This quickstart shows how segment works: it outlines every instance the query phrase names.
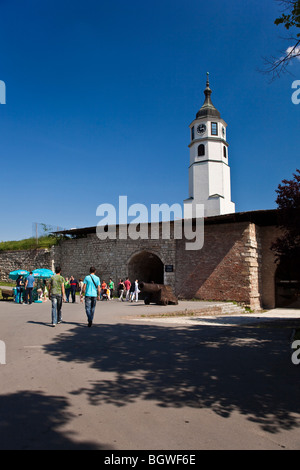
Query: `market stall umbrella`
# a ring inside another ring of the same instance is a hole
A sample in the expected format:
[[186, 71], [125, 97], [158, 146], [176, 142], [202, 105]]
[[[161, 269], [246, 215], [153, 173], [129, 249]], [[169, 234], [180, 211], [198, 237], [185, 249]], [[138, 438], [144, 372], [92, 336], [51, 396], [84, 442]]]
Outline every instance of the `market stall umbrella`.
[[27, 277], [29, 274], [30, 273], [26, 270], [18, 269], [20, 270], [16, 270], [11, 272], [10, 271], [9, 278], [13, 280], [17, 280], [19, 276], [23, 275], [21, 276]]
[[42, 279], [47, 279], [51, 278], [54, 274], [54, 272], [48, 269], [40, 268], [42, 269], [35, 269], [33, 272], [34, 277]]

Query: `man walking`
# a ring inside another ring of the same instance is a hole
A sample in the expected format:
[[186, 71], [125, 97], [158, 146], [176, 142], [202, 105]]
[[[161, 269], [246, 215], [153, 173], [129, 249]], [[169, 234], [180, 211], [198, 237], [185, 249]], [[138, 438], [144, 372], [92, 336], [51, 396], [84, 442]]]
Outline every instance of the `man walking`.
[[113, 299], [114, 283], [110, 277], [108, 285], [110, 293], [110, 295], [109, 299], [111, 300]]
[[131, 282], [130, 282], [128, 277], [127, 277], [124, 283], [126, 292], [126, 301], [129, 301], [130, 299], [130, 292]]
[[91, 327], [93, 322], [95, 309], [97, 300], [100, 300], [100, 278], [95, 275], [96, 270], [93, 266], [90, 269], [90, 275], [86, 276], [83, 282], [83, 296], [85, 293], [85, 308], [88, 321], [88, 327]]
[[31, 271], [25, 282], [25, 303], [26, 305], [29, 301], [29, 304], [32, 304], [32, 293], [35, 282], [35, 279], [33, 275], [32, 271]]
[[57, 324], [62, 322], [62, 300], [66, 301], [65, 292], [65, 285], [64, 287], [65, 279], [61, 275], [61, 268], [56, 266], [55, 271], [55, 275], [50, 279], [49, 294], [49, 298], [52, 302], [52, 325], [54, 328]]

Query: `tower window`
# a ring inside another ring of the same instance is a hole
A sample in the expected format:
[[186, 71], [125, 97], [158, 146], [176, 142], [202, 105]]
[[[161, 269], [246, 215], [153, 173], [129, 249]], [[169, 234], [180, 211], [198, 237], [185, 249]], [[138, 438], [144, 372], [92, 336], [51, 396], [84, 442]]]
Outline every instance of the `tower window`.
[[194, 127], [192, 127], [191, 130], [191, 140], [194, 140]]
[[198, 157], [204, 156], [205, 154], [205, 148], [204, 144], [200, 144], [198, 147]]
[[227, 150], [225, 146], [223, 148], [223, 154], [224, 158], [227, 158]]
[[218, 127], [216, 122], [212, 122], [211, 125], [211, 135], [218, 135]]
[[202, 144], [201, 143], [198, 147], [198, 157], [204, 157], [205, 153], [205, 146]]

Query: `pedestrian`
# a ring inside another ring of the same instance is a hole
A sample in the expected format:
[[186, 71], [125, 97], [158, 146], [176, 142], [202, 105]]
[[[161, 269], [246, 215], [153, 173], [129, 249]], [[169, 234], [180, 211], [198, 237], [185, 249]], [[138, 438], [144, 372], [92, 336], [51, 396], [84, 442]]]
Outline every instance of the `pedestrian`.
[[64, 284], [65, 292], [65, 296], [66, 300], [64, 301], [69, 302], [69, 299], [71, 291], [70, 281], [68, 277], [66, 277], [65, 280]]
[[106, 299], [107, 297], [107, 285], [105, 281], [103, 280], [101, 284], [101, 288], [100, 295], [101, 300]]
[[120, 279], [118, 285], [118, 291], [119, 301], [124, 301], [123, 296], [125, 288], [125, 287], [124, 283], [122, 279]]
[[83, 300], [83, 294], [82, 296], [83, 290], [83, 281], [81, 277], [79, 280], [78, 286], [79, 284], [80, 301], [82, 304]]
[[138, 299], [138, 294], [140, 293], [138, 281], [136, 278], [134, 285], [134, 292], [135, 300], [137, 303]]
[[44, 279], [43, 284], [44, 284], [43, 289], [43, 294], [44, 298], [43, 301], [46, 302], [47, 300], [48, 292], [46, 279], [45, 281]]
[[113, 296], [114, 287], [114, 283], [110, 277], [108, 285], [110, 292], [110, 300], [112, 300]]
[[25, 304], [32, 304], [32, 293], [35, 283], [35, 279], [31, 270], [30, 273], [25, 282]]
[[16, 303], [22, 304], [22, 296], [24, 284], [23, 277], [22, 275], [19, 275], [16, 282], [16, 300], [15, 298]]
[[93, 322], [95, 309], [97, 300], [100, 300], [100, 278], [95, 275], [96, 270], [93, 266], [90, 269], [90, 275], [86, 276], [83, 282], [83, 294], [85, 294], [85, 308], [88, 321], [88, 327], [91, 327]]
[[135, 287], [134, 282], [132, 282], [130, 288], [130, 301], [132, 302], [134, 297], [135, 291]]
[[70, 280], [70, 284], [71, 292], [72, 303], [75, 303], [76, 301], [76, 292], [78, 285], [78, 281], [73, 277], [75, 276], [71, 276]]
[[62, 305], [63, 299], [65, 302], [65, 279], [61, 275], [61, 268], [56, 266], [55, 271], [55, 275], [50, 279], [49, 288], [49, 299], [51, 299], [52, 305], [52, 311], [51, 309], [52, 317], [52, 325], [54, 328], [57, 324], [62, 322]]
[[131, 282], [129, 281], [128, 277], [127, 277], [124, 283], [125, 287], [126, 295], [125, 299], [127, 300], [125, 301], [129, 301], [130, 293]]

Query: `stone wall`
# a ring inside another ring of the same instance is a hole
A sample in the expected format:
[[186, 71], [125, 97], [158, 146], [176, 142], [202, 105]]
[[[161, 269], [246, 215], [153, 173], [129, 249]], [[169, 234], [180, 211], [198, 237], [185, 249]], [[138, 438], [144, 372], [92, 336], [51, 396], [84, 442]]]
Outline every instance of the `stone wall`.
[[[134, 281], [137, 271], [142, 277], [143, 267], [145, 276], [153, 256], [157, 265], [161, 265], [163, 282], [172, 286], [179, 298], [225, 301], [236, 301], [257, 310], [261, 307], [271, 308], [275, 307], [275, 274], [276, 268], [274, 255], [270, 249], [271, 243], [278, 235], [278, 230], [273, 226], [260, 226], [247, 221], [224, 223], [205, 223], [204, 245], [201, 250], [189, 251], [185, 249], [186, 239], [175, 240], [171, 231], [171, 237], [168, 241], [163, 239], [153, 240], [112, 239], [100, 240], [94, 232], [82, 238], [64, 240], [49, 250], [38, 250], [11, 252], [0, 252], [0, 279], [7, 282], [9, 272], [19, 268], [30, 269], [45, 267], [54, 270], [55, 266], [60, 265], [64, 276], [74, 275], [77, 279], [85, 277], [89, 272], [90, 266], [95, 266], [100, 277], [107, 282], [111, 276], [116, 285], [120, 278], [125, 278], [129, 275]], [[165, 269], [167, 265], [171, 270]]]
[[171, 285], [180, 298], [193, 298], [224, 301], [229, 300], [240, 302], [254, 309], [259, 309], [261, 301], [261, 271], [260, 267], [261, 257], [261, 247], [258, 227], [250, 222], [205, 225], [204, 245], [201, 250], [189, 251], [185, 249], [186, 239], [174, 240], [172, 236], [170, 240], [99, 240], [95, 234], [90, 234], [85, 238], [63, 241], [59, 247], [55, 247], [56, 257], [61, 265], [63, 275], [72, 275], [83, 278], [88, 274], [91, 265], [95, 266], [100, 277], [107, 281], [111, 276], [116, 283], [119, 278], [125, 278], [128, 274], [131, 261], [137, 253], [148, 252], [159, 257], [164, 266], [169, 265], [173, 266], [173, 272], [164, 272], [164, 282]]
[[14, 251], [0, 251], [0, 280], [6, 282], [10, 281], [9, 276], [9, 272], [19, 269], [25, 269], [29, 271], [39, 268], [47, 268], [52, 269], [53, 247], [51, 250], [47, 249], [26, 250]]
[[[100, 241], [96, 234], [89, 234], [84, 238], [72, 239], [62, 241], [59, 246], [54, 247], [54, 263], [59, 264], [62, 268], [62, 275], [67, 276], [74, 275], [77, 279], [85, 277], [89, 272], [91, 266], [95, 267], [99, 276], [107, 282], [111, 276], [115, 283], [121, 278], [125, 279], [129, 274], [128, 266], [135, 255], [144, 251], [150, 252], [159, 257], [164, 265], [175, 265], [175, 252], [176, 248], [174, 240], [133, 240], [129, 239], [125, 240], [112, 240], [108, 239]], [[175, 273], [165, 273], [164, 282], [175, 287]]]

